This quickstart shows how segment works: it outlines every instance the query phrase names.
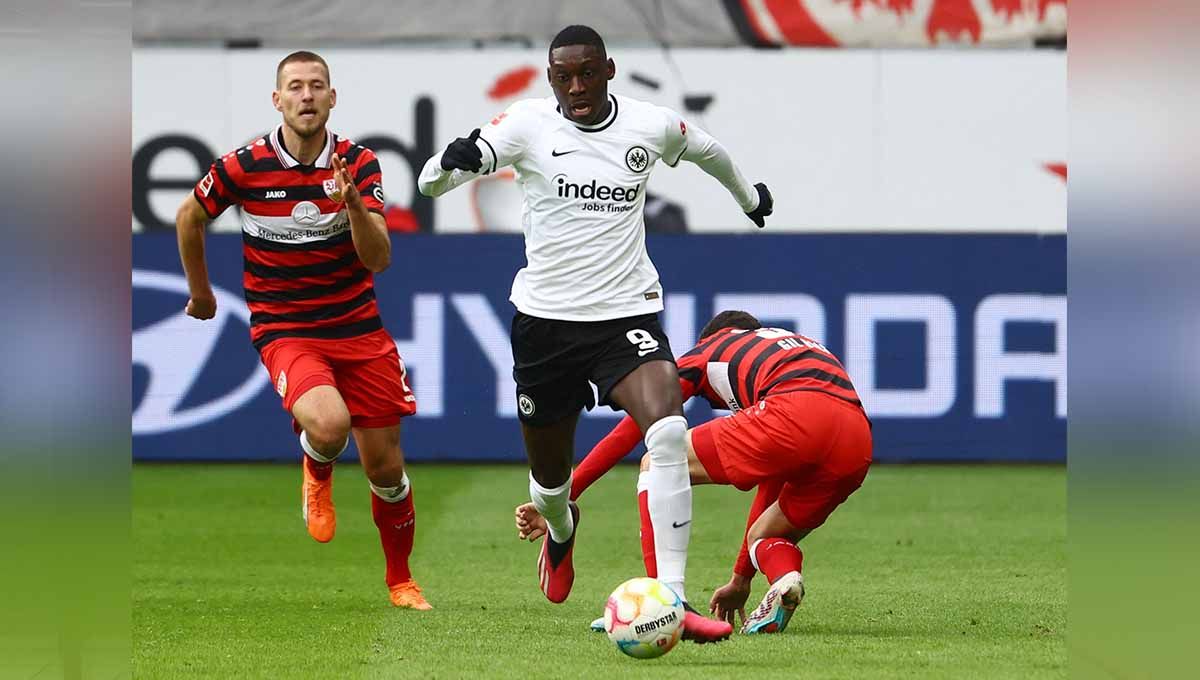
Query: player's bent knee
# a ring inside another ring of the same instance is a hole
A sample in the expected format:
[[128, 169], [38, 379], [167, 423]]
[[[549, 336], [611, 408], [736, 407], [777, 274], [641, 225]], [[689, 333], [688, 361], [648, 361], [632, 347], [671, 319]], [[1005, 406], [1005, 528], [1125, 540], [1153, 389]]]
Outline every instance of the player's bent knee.
[[754, 542], [768, 537], [769, 533], [761, 523], [756, 521], [747, 531], [746, 536], [746, 541], [747, 545], [752, 545]]
[[555, 461], [530, 461], [530, 473], [538, 484], [547, 488], [557, 488], [571, 478], [571, 467], [570, 458], [567, 458], [565, 464]]
[[801, 528], [792, 524], [775, 504], [762, 514], [747, 531], [746, 538], [748, 546], [757, 540], [769, 538], [784, 538], [797, 543], [812, 531], [808, 528]]
[[334, 451], [340, 450], [349, 437], [351, 426], [351, 421], [348, 413], [326, 413], [310, 418], [308, 423], [303, 426], [310, 443], [319, 450]]
[[641, 456], [640, 462], [640, 470], [645, 471], [649, 470], [650, 466], [650, 454], [646, 453]]
[[687, 421], [683, 416], [668, 416], [657, 421], [648, 428], [645, 435], [645, 441], [651, 465], [671, 465], [686, 464], [687, 459], [686, 448]]
[[388, 464], [376, 465], [369, 468], [364, 464], [364, 471], [370, 483], [378, 487], [394, 487], [401, 484], [405, 473], [404, 466], [398, 462], [389, 462]]

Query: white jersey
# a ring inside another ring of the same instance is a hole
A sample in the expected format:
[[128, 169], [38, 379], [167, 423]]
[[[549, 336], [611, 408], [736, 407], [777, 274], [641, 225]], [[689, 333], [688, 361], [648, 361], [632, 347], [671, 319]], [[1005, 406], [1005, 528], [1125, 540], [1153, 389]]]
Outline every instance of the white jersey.
[[[428, 160], [417, 183], [423, 194], [436, 196], [474, 178], [511, 165], [524, 195], [522, 220], [528, 265], [515, 276], [510, 299], [519, 311], [535, 317], [572, 321], [599, 321], [662, 311], [663, 293], [658, 274], [647, 253], [643, 212], [648, 177], [659, 159], [673, 167], [686, 155], [697, 162], [721, 156], [735, 175], [728, 184], [745, 211], [757, 206], [757, 192], [739, 175], [715, 140], [690, 126], [673, 110], [625, 97], [610, 95], [612, 106], [606, 119], [592, 126], [579, 125], [562, 115], [554, 98], [519, 100], [483, 128], [477, 142], [484, 164], [478, 173], [443, 170], [439, 154]], [[691, 154], [688, 148], [698, 133], [706, 139]]]

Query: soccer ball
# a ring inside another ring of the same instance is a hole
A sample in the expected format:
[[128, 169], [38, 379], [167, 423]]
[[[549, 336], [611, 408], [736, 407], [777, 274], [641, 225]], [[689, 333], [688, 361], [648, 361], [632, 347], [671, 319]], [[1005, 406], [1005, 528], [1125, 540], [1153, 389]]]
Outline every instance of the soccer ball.
[[610, 640], [625, 654], [640, 659], [657, 658], [669, 652], [679, 641], [683, 630], [682, 626], [685, 612], [682, 601], [672, 589], [654, 578], [642, 577], [628, 580], [616, 588], [607, 600], [604, 612], [605, 629]]

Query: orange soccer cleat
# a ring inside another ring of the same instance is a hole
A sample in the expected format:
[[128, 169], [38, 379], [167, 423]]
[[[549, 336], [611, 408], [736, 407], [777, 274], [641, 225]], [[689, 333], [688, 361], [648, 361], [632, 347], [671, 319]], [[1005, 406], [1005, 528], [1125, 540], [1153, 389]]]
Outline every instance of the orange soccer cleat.
[[305, 455], [303, 465], [302, 504], [302, 516], [309, 534], [317, 541], [323, 543], [329, 542], [334, 536], [336, 525], [335, 507], [332, 498], [332, 465], [323, 466]]
[[429, 610], [433, 608], [423, 596], [420, 587], [411, 579], [389, 587], [391, 604], [396, 607], [420, 610]]

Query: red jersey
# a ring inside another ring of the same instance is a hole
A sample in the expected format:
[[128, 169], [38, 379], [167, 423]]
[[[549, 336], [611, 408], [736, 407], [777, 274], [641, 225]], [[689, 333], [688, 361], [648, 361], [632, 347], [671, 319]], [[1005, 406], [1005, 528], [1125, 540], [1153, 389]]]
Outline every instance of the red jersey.
[[343, 204], [331, 199], [336, 190], [330, 159], [335, 151], [345, 162], [368, 210], [382, 214], [384, 203], [381, 169], [373, 151], [327, 131], [324, 149], [312, 165], [301, 164], [290, 155], [282, 143], [282, 125], [265, 136], [214, 161], [208, 173], [195, 185], [194, 196], [213, 219], [231, 205], [241, 205], [244, 261], [243, 291], [251, 314], [251, 340], [260, 352], [269, 342], [284, 337], [343, 339], [363, 335], [382, 328], [374, 293], [372, 273], [360, 262], [352, 241], [349, 219]]
[[[738, 411], [768, 395], [802, 390], [823, 392], [852, 403], [862, 410], [862, 405], [844, 369], [836, 357], [819, 342], [784, 329], [762, 328], [750, 331], [732, 328], [724, 328], [700, 340], [696, 346], [677, 360], [680, 386], [684, 402], [696, 395], [702, 397], [716, 408]], [[613, 430], [597, 444], [574, 471], [571, 498], [575, 501], [583, 491], [624, 457], [642, 440], [642, 433], [631, 416], [625, 416]]]
[[[677, 360], [679, 380], [684, 401], [694, 396], [704, 397], [715, 408], [737, 411], [754, 404], [768, 395], [797, 391], [817, 391], [842, 399], [862, 409], [862, 405], [845, 370], [837, 358], [819, 342], [784, 329], [766, 328], [751, 330], [724, 328], [700, 340], [696, 346]], [[570, 498], [575, 501], [592, 483], [615, 465], [642, 440], [642, 434], [632, 417], [627, 416], [595, 446], [574, 470]], [[747, 530], [780, 495], [785, 480], [773, 479], [760, 484], [749, 515]], [[755, 573], [744, 540], [734, 568], [736, 573], [749, 576]]]
[[835, 356], [819, 342], [784, 329], [766, 328], [751, 330], [725, 328], [705, 338], [677, 361], [684, 401], [693, 396], [701, 396], [716, 408], [738, 411], [757, 402], [768, 395], [801, 390], [822, 392], [863, 407], [844, 368]]

